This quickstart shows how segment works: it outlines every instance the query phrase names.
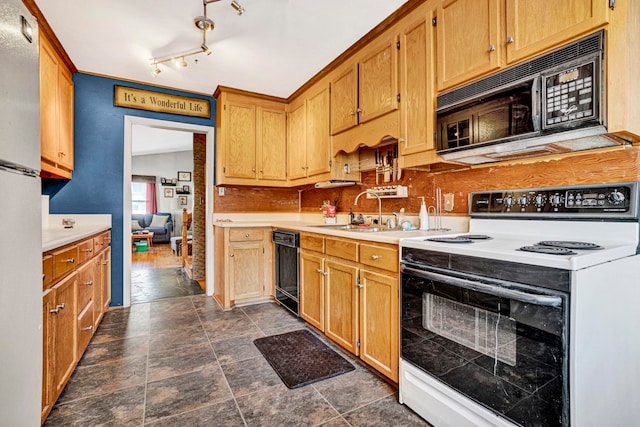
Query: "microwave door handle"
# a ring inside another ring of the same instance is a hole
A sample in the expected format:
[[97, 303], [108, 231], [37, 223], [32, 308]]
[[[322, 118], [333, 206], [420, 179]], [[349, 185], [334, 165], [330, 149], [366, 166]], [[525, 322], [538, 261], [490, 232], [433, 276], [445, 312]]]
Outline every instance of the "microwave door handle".
[[538, 76], [533, 79], [531, 90], [531, 108], [532, 120], [534, 131], [538, 132], [542, 130], [542, 114], [544, 113], [542, 110], [542, 98], [541, 83], [544, 76]]
[[401, 271], [412, 275], [431, 280], [435, 280], [449, 285], [456, 286], [475, 291], [487, 293], [496, 296], [512, 299], [526, 303], [542, 306], [558, 307], [562, 305], [562, 298], [557, 296], [533, 294], [489, 284], [478, 282], [468, 280], [432, 272], [427, 272], [402, 266]]

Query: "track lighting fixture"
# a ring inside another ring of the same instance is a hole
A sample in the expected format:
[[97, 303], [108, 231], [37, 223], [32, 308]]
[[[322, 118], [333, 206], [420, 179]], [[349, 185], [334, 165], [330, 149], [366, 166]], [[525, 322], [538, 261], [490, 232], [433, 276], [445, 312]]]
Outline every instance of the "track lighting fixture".
[[[215, 23], [207, 15], [207, 4], [221, 1], [219, 0], [203, 0], [203, 16], [198, 16], [193, 20], [194, 24], [202, 33], [202, 43], [199, 49], [187, 53], [183, 53], [160, 59], [153, 59], [150, 65], [155, 67], [151, 72], [154, 77], [157, 77], [161, 71], [158, 67], [158, 64], [175, 61], [177, 67], [184, 68], [188, 65], [185, 59], [186, 57], [203, 53], [207, 55], [211, 55], [212, 51], [207, 44], [207, 39], [206, 35], [208, 31], [212, 31], [215, 27]], [[236, 0], [232, 0], [230, 4], [232, 8], [236, 11], [238, 15], [242, 15], [246, 11]]]

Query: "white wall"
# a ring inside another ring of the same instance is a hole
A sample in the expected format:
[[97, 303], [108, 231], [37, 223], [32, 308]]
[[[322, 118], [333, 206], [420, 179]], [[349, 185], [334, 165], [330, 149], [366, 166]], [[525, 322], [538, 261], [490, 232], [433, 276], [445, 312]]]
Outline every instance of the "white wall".
[[[178, 182], [176, 187], [170, 186], [162, 186], [160, 180], [162, 177], [167, 178], [177, 178], [177, 171], [193, 172], [193, 151], [181, 151], [179, 152], [132, 156], [132, 163], [131, 170], [132, 175], [151, 175], [156, 176], [157, 203], [159, 212], [170, 212], [173, 214], [174, 228], [173, 234], [177, 235], [181, 233], [181, 218], [182, 208], [186, 207], [189, 211], [193, 211], [193, 174], [191, 182]], [[187, 206], [180, 206], [178, 202], [178, 196], [175, 192], [175, 188], [180, 188], [184, 185], [189, 185], [191, 194], [187, 195]], [[174, 189], [174, 196], [171, 198], [164, 198], [164, 189], [169, 188]]]

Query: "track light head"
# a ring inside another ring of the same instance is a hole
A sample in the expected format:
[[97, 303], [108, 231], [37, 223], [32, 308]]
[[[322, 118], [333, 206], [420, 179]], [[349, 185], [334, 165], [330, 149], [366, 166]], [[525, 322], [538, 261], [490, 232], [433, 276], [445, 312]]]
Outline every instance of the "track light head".
[[194, 19], [194, 25], [199, 29], [202, 31], [210, 31], [214, 29], [215, 28], [215, 24], [213, 20], [212, 20], [206, 16], [199, 16], [195, 18]]
[[184, 57], [181, 57], [176, 60], [176, 65], [181, 68], [186, 68], [188, 65], [186, 61], [185, 62]]
[[232, 0], [230, 4], [232, 8], [236, 11], [239, 16], [242, 15], [245, 11], [245, 10], [236, 0]]
[[211, 55], [212, 51], [204, 42], [201, 46], [202, 51], [207, 55]]
[[151, 73], [153, 77], [157, 77], [161, 72], [161, 70], [157, 67], [157, 63], [154, 69], [153, 69]]

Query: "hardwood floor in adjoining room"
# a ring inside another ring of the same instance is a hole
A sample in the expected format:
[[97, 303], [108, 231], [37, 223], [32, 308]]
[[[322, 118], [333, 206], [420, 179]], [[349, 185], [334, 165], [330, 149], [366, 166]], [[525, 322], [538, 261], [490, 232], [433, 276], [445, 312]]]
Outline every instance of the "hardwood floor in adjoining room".
[[196, 281], [190, 279], [181, 267], [181, 258], [173, 253], [169, 244], [156, 243], [145, 251], [139, 252], [135, 250], [132, 254], [131, 285], [131, 303], [149, 302], [162, 299], [204, 294], [201, 285]]

